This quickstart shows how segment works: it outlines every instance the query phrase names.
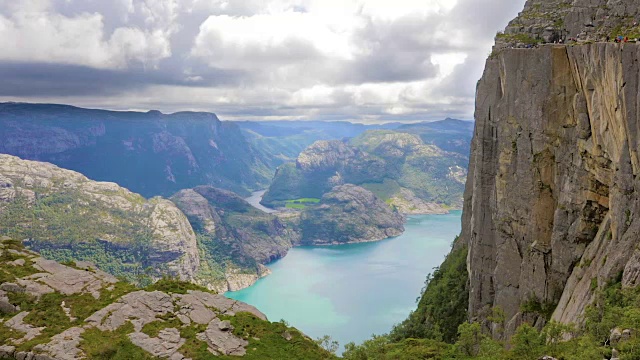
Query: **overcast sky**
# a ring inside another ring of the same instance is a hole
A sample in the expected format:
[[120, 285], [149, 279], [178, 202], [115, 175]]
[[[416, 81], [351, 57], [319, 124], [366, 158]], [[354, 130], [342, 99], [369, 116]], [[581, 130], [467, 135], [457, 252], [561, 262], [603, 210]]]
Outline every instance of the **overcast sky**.
[[199, 110], [216, 112], [223, 120], [274, 120], [283, 119], [348, 120], [364, 122], [432, 120], [450, 117], [472, 119], [475, 84], [480, 76], [495, 35], [524, 6], [524, 0], [32, 0], [0, 0], [0, 101], [50, 102], [111, 109], [160, 110], [164, 112]]

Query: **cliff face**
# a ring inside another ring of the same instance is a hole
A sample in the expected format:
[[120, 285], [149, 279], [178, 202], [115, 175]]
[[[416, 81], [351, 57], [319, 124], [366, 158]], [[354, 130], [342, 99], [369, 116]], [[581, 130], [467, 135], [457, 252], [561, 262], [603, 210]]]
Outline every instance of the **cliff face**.
[[[635, 44], [596, 43], [573, 46], [546, 45], [536, 49], [504, 49], [488, 60], [477, 91], [476, 125], [465, 198], [462, 236], [469, 246], [468, 266], [470, 279], [469, 315], [473, 319], [484, 319], [491, 307], [498, 306], [506, 312], [508, 334], [525, 319], [542, 325], [544, 317], [539, 314], [523, 314], [522, 304], [527, 302], [555, 308], [552, 319], [579, 323], [585, 307], [591, 302], [595, 290], [622, 274], [623, 286], [636, 285], [640, 279], [640, 251], [636, 250], [640, 229], [638, 192], [640, 183], [637, 177], [639, 169], [640, 89], [640, 46]], [[629, 3], [625, 8], [637, 12], [638, 5]]]
[[49, 162], [59, 166], [80, 172], [92, 179], [115, 182], [146, 197], [169, 196], [179, 190], [205, 184], [228, 189], [248, 195], [248, 189], [260, 189], [266, 187], [272, 174], [266, 155], [260, 154], [247, 142], [239, 128], [233, 123], [221, 122], [215, 114], [187, 112], [166, 115], [159, 112], [120, 112], [85, 109], [61, 105], [0, 103], [0, 152], [17, 156], [25, 159]]
[[149, 275], [160, 277], [167, 274], [177, 276], [184, 280], [192, 280], [198, 270], [200, 260], [195, 235], [186, 217], [173, 203], [161, 198], [147, 200], [113, 183], [95, 182], [76, 172], [60, 168], [51, 164], [23, 160], [12, 156], [0, 154], [0, 235], [7, 235], [21, 239], [30, 239], [29, 244], [35, 249], [53, 258], [64, 261], [73, 259], [94, 261], [102, 268], [116, 275], [126, 276], [132, 279], [150, 269]]

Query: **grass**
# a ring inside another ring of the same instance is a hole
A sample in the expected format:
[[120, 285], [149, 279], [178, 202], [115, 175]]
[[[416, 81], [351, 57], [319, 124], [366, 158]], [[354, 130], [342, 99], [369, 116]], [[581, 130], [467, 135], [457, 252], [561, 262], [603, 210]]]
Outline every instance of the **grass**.
[[145, 288], [146, 291], [160, 291], [172, 294], [186, 294], [189, 290], [209, 292], [208, 290], [200, 286], [191, 283], [173, 279], [168, 278], [164, 278]]
[[299, 199], [291, 200], [287, 200], [285, 203], [285, 207], [289, 209], [304, 209], [310, 204], [318, 204], [321, 200], [317, 198], [301, 198]]
[[157, 337], [161, 331], [165, 329], [172, 328], [180, 329], [183, 324], [173, 313], [169, 313], [164, 316], [159, 317], [158, 316], [159, 320], [146, 324], [142, 329], [142, 332], [152, 337]]
[[132, 343], [127, 335], [134, 331], [132, 323], [127, 323], [116, 330], [112, 332], [104, 331], [94, 328], [89, 329], [84, 332], [79, 346], [87, 356], [88, 358], [98, 360], [151, 360], [156, 358], [151, 355]]

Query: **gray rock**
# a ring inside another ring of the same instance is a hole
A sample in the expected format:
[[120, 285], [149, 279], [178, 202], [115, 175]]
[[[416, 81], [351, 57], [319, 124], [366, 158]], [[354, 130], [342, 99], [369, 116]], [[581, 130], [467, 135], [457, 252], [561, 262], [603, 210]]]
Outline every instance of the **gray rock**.
[[0, 359], [12, 359], [15, 351], [15, 347], [14, 346], [4, 345], [0, 345]]
[[627, 329], [623, 330], [621, 339], [625, 341], [629, 340], [631, 338], [632, 332], [630, 329]]
[[127, 322], [131, 322], [137, 332], [141, 331], [143, 326], [147, 324], [158, 320], [157, 317], [165, 315], [168, 313], [173, 313], [174, 305], [171, 297], [163, 292], [156, 291], [152, 292], [140, 291], [135, 291], [124, 296], [117, 301], [98, 311], [85, 320], [87, 323], [104, 331], [114, 331], [123, 325]]
[[198, 334], [197, 338], [202, 341], [206, 342], [209, 346], [210, 350], [226, 355], [242, 356], [247, 353], [245, 347], [249, 344], [246, 340], [236, 337], [231, 331], [222, 331], [219, 327], [220, 319], [215, 319], [210, 322], [205, 332]]
[[171, 328], [161, 330], [156, 338], [149, 337], [148, 335], [140, 332], [136, 332], [129, 335], [130, 340], [136, 345], [153, 355], [162, 358], [168, 358], [174, 360], [180, 360], [185, 357], [177, 351], [187, 341], [181, 338], [179, 330]]
[[7, 298], [0, 298], [0, 313], [7, 314], [12, 314], [18, 312], [18, 308], [9, 302]]
[[25, 292], [25, 288], [23, 288], [23, 287], [13, 283], [4, 283], [0, 285], [0, 289], [6, 291], [6, 292], [19, 293], [23, 293]]
[[84, 355], [78, 347], [81, 341], [81, 335], [84, 333], [85, 329], [78, 327], [75, 327], [68, 329], [63, 332], [52, 337], [50, 343], [35, 346], [34, 351], [42, 355], [46, 355], [53, 359], [60, 360], [75, 360], [83, 357]]
[[[639, 139], [636, 129], [640, 126], [637, 103], [640, 86], [637, 80], [640, 44], [595, 43], [578, 46], [545, 46], [534, 49], [503, 49], [487, 61], [484, 74], [478, 85], [476, 108], [476, 130], [473, 142], [463, 216], [462, 242], [469, 247], [468, 265], [470, 281], [469, 318], [480, 321], [489, 308], [500, 307], [508, 320], [520, 314], [521, 304], [533, 298], [542, 303], [558, 304], [552, 319], [564, 323], [581, 323], [584, 311], [594, 298], [593, 286], [602, 286], [623, 271], [623, 288], [640, 283], [640, 256], [638, 246], [640, 204], [637, 199], [640, 182], [636, 169], [640, 168], [640, 159], [637, 155]], [[578, 20], [569, 17], [583, 5], [599, 7], [604, 1], [577, 0], [563, 12], [569, 30]], [[529, 0], [526, 9], [530, 9], [539, 4], [544, 8], [570, 2]], [[637, 14], [640, 2], [622, 1], [627, 5], [624, 14]]]
[[219, 330], [224, 331], [228, 331], [233, 330], [233, 326], [231, 325], [230, 321], [226, 320], [219, 322], [218, 325]]
[[622, 337], [622, 334], [620, 329], [616, 328], [611, 331], [609, 339], [610, 343], [613, 344], [617, 343]]

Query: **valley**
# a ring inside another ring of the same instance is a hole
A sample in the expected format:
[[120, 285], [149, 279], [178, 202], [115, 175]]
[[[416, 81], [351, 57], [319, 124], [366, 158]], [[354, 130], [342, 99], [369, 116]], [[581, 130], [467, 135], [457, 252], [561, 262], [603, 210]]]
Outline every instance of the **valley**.
[[424, 215], [408, 217], [403, 235], [378, 242], [324, 247], [303, 246], [292, 249], [286, 257], [269, 265], [272, 274], [260, 280], [254, 285], [241, 291], [226, 293], [228, 297], [250, 304], [260, 309], [272, 320], [283, 319], [313, 338], [329, 335], [343, 346], [350, 342], [360, 343], [374, 334], [387, 333], [391, 327], [405, 319], [415, 306], [415, 297], [424, 285], [425, 276], [438, 266], [449, 251], [452, 240], [460, 231], [460, 211], [453, 211], [447, 215]]

